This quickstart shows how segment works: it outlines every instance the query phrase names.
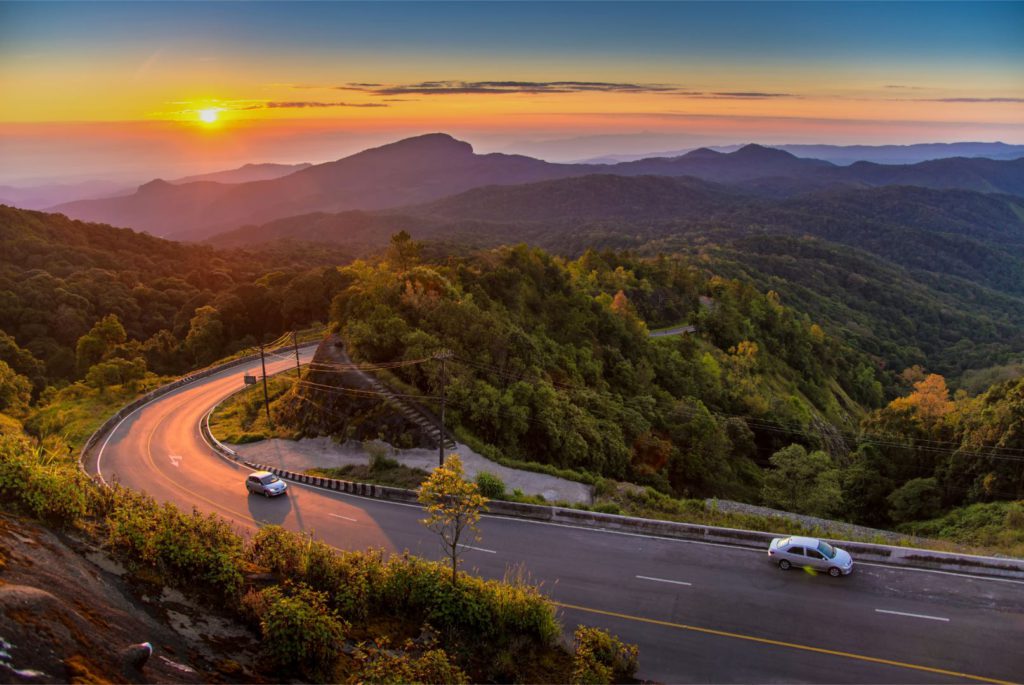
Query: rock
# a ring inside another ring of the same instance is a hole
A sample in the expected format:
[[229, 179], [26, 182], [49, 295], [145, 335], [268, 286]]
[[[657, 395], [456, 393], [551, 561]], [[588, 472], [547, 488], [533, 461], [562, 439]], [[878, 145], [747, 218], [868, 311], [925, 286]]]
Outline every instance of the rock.
[[130, 667], [137, 670], [141, 670], [145, 665], [153, 651], [152, 645], [148, 642], [141, 642], [143, 643], [132, 644], [121, 651], [121, 656], [125, 666]]

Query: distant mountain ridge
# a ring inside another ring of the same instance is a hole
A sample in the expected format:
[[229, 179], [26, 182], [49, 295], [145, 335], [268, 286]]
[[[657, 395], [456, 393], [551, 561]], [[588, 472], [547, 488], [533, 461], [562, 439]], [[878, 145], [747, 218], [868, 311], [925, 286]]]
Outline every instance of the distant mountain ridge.
[[188, 176], [168, 181], [176, 185], [180, 185], [193, 182], [208, 181], [231, 184], [274, 179], [309, 168], [312, 163], [287, 164], [265, 163], [249, 163], [235, 169]]
[[826, 161], [800, 158], [784, 151], [752, 144], [727, 154], [701, 148], [677, 158], [653, 158], [609, 166], [556, 164], [524, 156], [497, 154], [476, 154], [468, 143], [437, 133], [411, 138], [368, 150], [331, 162], [315, 165], [275, 179], [233, 184], [199, 181], [175, 185], [160, 180], [147, 183], [130, 196], [73, 202], [54, 208], [75, 218], [125, 226], [171, 238], [198, 240], [245, 225], [316, 212], [368, 211], [423, 204], [482, 186], [523, 184], [596, 174], [624, 176], [688, 176], [723, 184], [746, 184], [766, 195], [791, 195], [813, 191], [829, 185], [856, 186], [899, 184], [1019, 194], [1024, 195], [1024, 160], [1004, 161], [959, 158], [912, 165], [888, 166], [866, 163], [840, 168]]
[[[938, 159], [954, 157], [980, 157], [998, 160], [1009, 160], [1024, 157], [1024, 145], [1013, 145], [1000, 142], [958, 142], [954, 143], [929, 143], [902, 145], [852, 145], [846, 146], [822, 144], [791, 144], [769, 145], [768, 147], [788, 152], [798, 157], [818, 159], [841, 166], [845, 166], [861, 161], [873, 162], [879, 164], [911, 164]], [[631, 154], [611, 154], [580, 160], [580, 164], [615, 164], [654, 157], [679, 157], [694, 151], [691, 147], [655, 153]], [[722, 152], [730, 152], [740, 149], [744, 145], [725, 145], [701, 149]]]

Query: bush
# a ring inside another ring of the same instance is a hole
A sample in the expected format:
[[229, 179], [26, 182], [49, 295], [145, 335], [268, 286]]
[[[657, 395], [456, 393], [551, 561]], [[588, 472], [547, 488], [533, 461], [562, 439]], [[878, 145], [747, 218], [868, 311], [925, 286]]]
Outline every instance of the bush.
[[399, 462], [390, 456], [388, 446], [380, 440], [367, 440], [362, 443], [362, 447], [367, 454], [369, 459], [369, 471], [376, 472], [399, 467]]
[[417, 655], [414, 651], [416, 646], [410, 641], [406, 642], [402, 651], [390, 649], [387, 639], [381, 638], [373, 646], [361, 645], [354, 655], [359, 667], [348, 678], [349, 683], [368, 683], [391, 684], [415, 683], [444, 685], [448, 683], [463, 684], [470, 682], [466, 674], [453, 663], [447, 653], [442, 649], [429, 649]]
[[571, 682], [575, 685], [601, 685], [611, 683], [617, 683], [633, 679], [637, 667], [638, 657], [638, 649], [636, 645], [624, 643], [606, 631], [580, 625], [574, 633], [575, 650], [573, 660], [573, 671]]
[[497, 476], [486, 471], [482, 471], [477, 474], [475, 481], [478, 486], [480, 494], [489, 499], [499, 499], [505, 497], [505, 483]]
[[0, 494], [6, 502], [15, 502], [38, 519], [60, 526], [72, 525], [88, 513], [89, 493], [96, 486], [72, 464], [49, 458], [42, 448], [33, 448], [21, 435], [0, 436]]
[[157, 570], [168, 584], [186, 586], [201, 582], [226, 599], [236, 597], [242, 586], [241, 562], [243, 557], [242, 540], [227, 521], [214, 514], [202, 514], [195, 509], [189, 514], [184, 514], [171, 504], [158, 505], [151, 497], [121, 489], [115, 504], [106, 521], [109, 543], [133, 566], [148, 566]]
[[909, 481], [889, 495], [887, 499], [890, 508], [889, 513], [892, 519], [898, 523], [933, 518], [941, 512], [941, 492], [935, 478], [917, 478]]
[[314, 591], [302, 585], [268, 588], [261, 593], [266, 608], [260, 623], [262, 638], [261, 648], [278, 670], [296, 670], [312, 682], [333, 682], [338, 659], [348, 626], [327, 607], [326, 594]]

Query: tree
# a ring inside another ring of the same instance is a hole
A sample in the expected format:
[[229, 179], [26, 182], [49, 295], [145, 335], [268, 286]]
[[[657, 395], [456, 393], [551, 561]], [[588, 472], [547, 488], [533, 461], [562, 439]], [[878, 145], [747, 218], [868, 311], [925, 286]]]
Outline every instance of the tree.
[[390, 243], [388, 250], [388, 259], [399, 273], [404, 272], [414, 266], [419, 262], [421, 250], [421, 245], [419, 242], [412, 240], [411, 236], [407, 231], [403, 230], [398, 233], [391, 236]]
[[105, 358], [111, 353], [116, 345], [123, 344], [127, 338], [125, 330], [117, 316], [113, 314], [109, 314], [94, 325], [90, 331], [78, 339], [76, 347], [76, 360], [79, 371], [83, 374], [91, 367]]
[[889, 495], [887, 499], [890, 506], [890, 517], [898, 523], [933, 518], [941, 512], [941, 493], [935, 478], [916, 478], [909, 481]]
[[895, 399], [890, 403], [889, 408], [896, 410], [908, 409], [913, 411], [919, 419], [927, 423], [932, 423], [954, 410], [954, 403], [950, 401], [948, 389], [944, 378], [937, 374], [930, 374], [923, 379], [913, 383], [915, 391], [908, 396]]
[[478, 484], [465, 480], [461, 460], [457, 454], [450, 454], [444, 465], [436, 468], [421, 486], [418, 499], [424, 505], [429, 516], [421, 521], [427, 528], [440, 536], [444, 550], [451, 561], [453, 586], [457, 581], [457, 568], [461, 557], [460, 541], [468, 530], [474, 534], [474, 540], [479, 541], [480, 537], [477, 524], [488, 500], [480, 494]]
[[775, 453], [769, 460], [773, 468], [766, 473], [762, 491], [762, 498], [767, 505], [793, 512], [817, 516], [828, 516], [841, 508], [842, 497], [838, 471], [827, 454], [821, 451], [807, 452], [803, 445], [793, 444]]
[[31, 382], [23, 376], [18, 374], [5, 362], [0, 359], [0, 412], [11, 414], [15, 416], [21, 416], [27, 411], [31, 396]]
[[223, 345], [224, 337], [224, 326], [220, 318], [218, 310], [211, 306], [204, 306], [196, 309], [195, 314], [190, 322], [190, 328], [184, 343], [185, 348], [190, 352], [196, 365], [209, 363], [216, 359]]

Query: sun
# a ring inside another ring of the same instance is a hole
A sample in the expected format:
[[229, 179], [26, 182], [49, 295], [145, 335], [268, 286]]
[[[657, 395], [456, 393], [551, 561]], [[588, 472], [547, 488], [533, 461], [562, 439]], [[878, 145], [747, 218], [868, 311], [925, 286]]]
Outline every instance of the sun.
[[219, 110], [211, 108], [212, 109], [207, 109], [199, 110], [198, 115], [201, 121], [207, 124], [215, 123], [218, 119]]

